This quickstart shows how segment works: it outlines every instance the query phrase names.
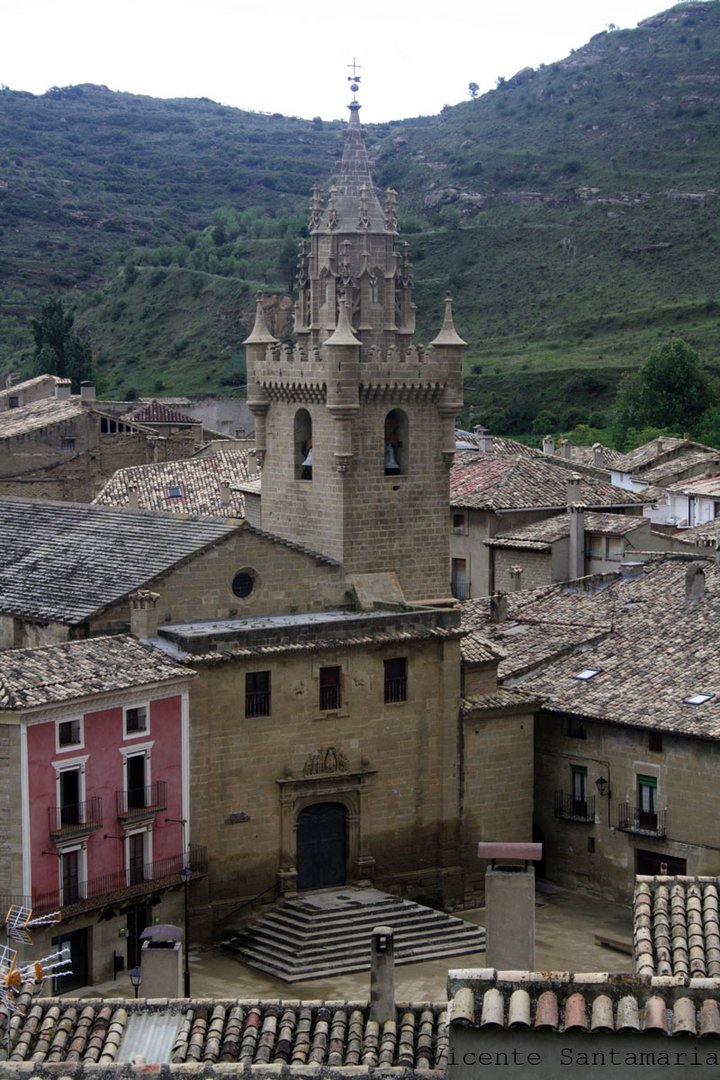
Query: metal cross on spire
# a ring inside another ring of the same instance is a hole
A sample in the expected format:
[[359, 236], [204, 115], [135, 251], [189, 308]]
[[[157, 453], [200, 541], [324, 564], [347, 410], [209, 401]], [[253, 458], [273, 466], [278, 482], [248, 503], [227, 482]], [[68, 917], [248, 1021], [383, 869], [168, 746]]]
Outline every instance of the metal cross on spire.
[[347, 67], [352, 69], [352, 75], [348, 76], [348, 80], [351, 84], [350, 88], [354, 95], [358, 92], [361, 79], [361, 77], [358, 73], [359, 67], [354, 56], [352, 63], [347, 65]]

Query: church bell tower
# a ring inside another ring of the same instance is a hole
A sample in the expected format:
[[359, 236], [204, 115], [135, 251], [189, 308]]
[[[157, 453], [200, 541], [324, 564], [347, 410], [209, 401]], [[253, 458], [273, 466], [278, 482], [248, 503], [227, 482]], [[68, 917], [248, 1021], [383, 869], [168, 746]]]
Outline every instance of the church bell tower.
[[406, 599], [414, 602], [449, 597], [449, 469], [454, 455], [454, 419], [462, 404], [464, 343], [455, 330], [448, 298], [441, 330], [429, 347], [414, 344], [415, 316], [408, 245], [398, 237], [397, 193], [390, 188], [382, 203], [374, 187], [359, 118], [360, 105], [353, 98], [339, 175], [325, 196], [315, 187], [310, 207], [309, 238], [300, 242], [294, 346], [280, 345], [268, 331], [259, 301], [254, 329], [247, 339], [248, 404], [255, 416], [257, 457], [262, 469], [262, 529], [338, 560], [348, 575], [395, 573]]

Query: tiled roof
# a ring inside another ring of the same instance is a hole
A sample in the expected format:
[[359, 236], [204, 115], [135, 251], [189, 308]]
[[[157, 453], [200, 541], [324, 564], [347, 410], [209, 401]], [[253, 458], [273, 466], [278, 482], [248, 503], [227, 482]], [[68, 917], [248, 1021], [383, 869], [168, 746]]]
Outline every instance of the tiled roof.
[[711, 476], [697, 477], [693, 477], [683, 480], [678, 481], [668, 486], [668, 492], [686, 493], [696, 495], [705, 496], [709, 498], [717, 498], [720, 494], [720, 475], [716, 474]]
[[488, 663], [499, 659], [502, 654], [498, 651], [479, 633], [467, 635], [461, 643], [461, 651], [464, 663]]
[[641, 473], [643, 480], [648, 469], [652, 469], [663, 460], [673, 461], [678, 463], [693, 459], [694, 455], [706, 453], [712, 455], [718, 455], [718, 449], [688, 439], [666, 436], [660, 436], [621, 456], [611, 468], [628, 473]]
[[[504, 648], [514, 646], [511, 663], [505, 662], [515, 676], [541, 635], [534, 661], [541, 669], [523, 679], [522, 686], [544, 700], [546, 708], [613, 723], [707, 739], [720, 739], [720, 642], [715, 638], [720, 631], [720, 569], [709, 559], [690, 561], [671, 557], [650, 562], [636, 579], [618, 580], [596, 594], [556, 593], [512, 613], [518, 627], [499, 624], [498, 635]], [[554, 633], [568, 642], [577, 633], [576, 645], [584, 644], [581, 655], [562, 655], [548, 666]], [[694, 600], [686, 598], [686, 576], [697, 568], [705, 571], [706, 595]], [[580, 668], [595, 668], [599, 673], [588, 680], [574, 678]], [[686, 699], [701, 692], [711, 694], [708, 700], [692, 705]]]
[[[531, 543], [544, 550], [551, 544], [569, 535], [570, 526], [568, 513], [564, 513], [524, 526], [512, 529], [502, 529], [495, 537], [485, 541], [486, 546], [503, 547], [524, 546]], [[641, 516], [594, 512], [589, 511], [583, 514], [585, 532], [589, 533], [616, 536], [623, 536], [648, 524], [647, 519]]]
[[504, 680], [515, 679], [608, 634], [612, 624], [614, 601], [606, 590], [594, 594], [572, 591], [565, 592], [560, 585], [546, 587], [534, 593], [526, 591], [506, 596], [508, 614], [505, 622], [493, 622], [490, 615], [490, 601], [486, 599], [469, 600], [461, 603], [462, 627], [469, 633], [462, 646], [463, 652], [472, 646], [476, 636], [501, 655], [497, 676]]
[[128, 634], [62, 643], [43, 647], [0, 651], [0, 710], [18, 710], [78, 699], [90, 695], [188, 677], [188, 670], [175, 663], [158, 650], [137, 641]]
[[[254, 458], [249, 458], [245, 450], [236, 447], [219, 450], [210, 456], [118, 469], [94, 500], [97, 505], [127, 506], [131, 486], [137, 493], [140, 508], [184, 514], [196, 514], [238, 518], [244, 518], [244, 498], [236, 489], [238, 482], [250, 480], [256, 469]], [[220, 482], [227, 479], [231, 486], [229, 504], [223, 505], [221, 501]]]
[[68, 624], [79, 623], [189, 558], [230, 536], [237, 527], [220, 521], [174, 519], [166, 514], [36, 500], [5, 497], [0, 498], [0, 612]]
[[[703, 450], [689, 451], [643, 471], [637, 479], [665, 488], [681, 473], [698, 465], [702, 467], [705, 473], [716, 472], [720, 466], [720, 451]], [[693, 478], [688, 478], [687, 483], [691, 483]]]
[[165, 403], [155, 400], [141, 407], [127, 413], [125, 419], [150, 424], [154, 423], [199, 425], [199, 420], [170, 407]]
[[637, 876], [633, 903], [634, 921], [634, 960], [636, 973], [641, 976], [681, 976], [686, 979], [703, 978], [720, 979], [720, 880], [715, 877], [665, 876]]
[[645, 1032], [673, 1036], [720, 1036], [720, 985], [668, 987], [665, 980], [642, 980], [626, 974], [500, 971], [481, 969], [474, 971], [450, 970], [448, 1024], [490, 1029], [531, 1029], [542, 1031], [603, 1033], [610, 1032]]
[[[573, 464], [581, 464], [591, 467], [595, 467], [595, 452], [593, 446], [578, 446], [570, 444], [569, 457], [568, 461]], [[595, 445], [599, 445], [603, 463], [600, 467], [607, 470], [619, 468], [619, 464], [625, 456], [612, 448], [599, 444]], [[555, 457], [564, 456], [564, 447], [555, 450]]]
[[53, 425], [70, 421], [75, 419], [83, 414], [84, 408], [77, 398], [73, 399], [58, 400], [49, 398], [36, 401], [21, 407], [0, 412], [0, 439], [9, 438]]
[[674, 539], [682, 541], [694, 547], [701, 546], [704, 539], [712, 540], [716, 541], [720, 540], [720, 516], [709, 522], [689, 528], [679, 529], [673, 533]]
[[404, 630], [395, 628], [335, 637], [327, 634], [300, 640], [292, 640], [289, 635], [284, 641], [272, 642], [228, 639], [205, 651], [189, 652], [168, 636], [173, 630], [173, 626], [163, 625], [156, 644], [181, 661], [189, 664], [226, 662], [235, 659], [257, 656], [271, 656], [352, 648], [360, 648], [390, 644], [403, 644], [414, 641], [456, 639], [462, 637], [462, 631], [456, 628], [428, 627], [417, 626]]
[[109, 1065], [133, 1059], [133, 1048], [129, 1044], [129, 1018], [151, 1010], [157, 1018], [176, 1017], [177, 1035], [168, 1057], [162, 1062], [148, 1060], [148, 1065], [194, 1065], [207, 1068], [217, 1063], [241, 1066], [273, 1065], [305, 1070], [328, 1066], [336, 1076], [351, 1066], [353, 1076], [364, 1075], [366, 1070], [404, 1069], [403, 1075], [430, 1071], [445, 1072], [448, 1054], [446, 1008], [440, 1004], [398, 1005], [394, 1020], [381, 1023], [371, 1020], [368, 1004], [340, 1001], [301, 1003], [297, 1002], [217, 1000], [176, 1001], [92, 1000], [34, 998], [26, 991], [16, 1000], [9, 1061], [31, 1063], [36, 1070], [49, 1065]]
[[[466, 450], [456, 453], [450, 476], [450, 502], [455, 507], [497, 510], [536, 508], [548, 509], [563, 508], [567, 503], [567, 479], [570, 472], [558, 462], [541, 455], [534, 458], [501, 456]], [[643, 495], [619, 489], [593, 476], [583, 474], [580, 478], [578, 501], [588, 506], [605, 507], [640, 505], [645, 501]]]
[[538, 705], [537, 700], [521, 690], [499, 687], [495, 691], [485, 694], [472, 696], [461, 700], [461, 711], [465, 713], [474, 713], [479, 711], [499, 709], [522, 708], [532, 710]]
[[36, 387], [47, 385], [49, 390], [54, 385], [71, 382], [69, 380], [46, 373], [15, 383], [11, 386], [0, 389], [0, 398], [4, 398], [17, 395]]
[[471, 448], [481, 451], [485, 451], [486, 441], [490, 439], [492, 447], [491, 453], [498, 455], [522, 456], [534, 459], [542, 455], [539, 450], [512, 439], [495, 436], [484, 436], [474, 432], [468, 432], [457, 428], [455, 432], [456, 444], [462, 444], [460, 448], [464, 449]]

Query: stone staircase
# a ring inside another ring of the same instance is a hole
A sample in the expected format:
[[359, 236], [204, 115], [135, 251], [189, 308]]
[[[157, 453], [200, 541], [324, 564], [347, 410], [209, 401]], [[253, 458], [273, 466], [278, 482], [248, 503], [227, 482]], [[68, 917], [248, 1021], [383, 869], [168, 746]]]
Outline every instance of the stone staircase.
[[402, 964], [483, 951], [485, 947], [485, 928], [447, 914], [373, 889], [348, 887], [308, 893], [281, 903], [252, 924], [237, 930], [223, 942], [223, 947], [248, 965], [287, 982], [326, 977], [370, 969], [370, 933], [378, 925], [394, 928], [395, 963]]

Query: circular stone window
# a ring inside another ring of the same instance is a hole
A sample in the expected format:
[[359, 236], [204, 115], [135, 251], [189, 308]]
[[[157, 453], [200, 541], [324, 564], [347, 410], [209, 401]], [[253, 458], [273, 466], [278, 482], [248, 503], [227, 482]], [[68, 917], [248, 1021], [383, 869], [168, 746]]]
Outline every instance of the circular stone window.
[[248, 597], [253, 591], [255, 584], [255, 577], [252, 571], [246, 570], [240, 570], [234, 577], [232, 583], [232, 592], [239, 598], [243, 599]]

